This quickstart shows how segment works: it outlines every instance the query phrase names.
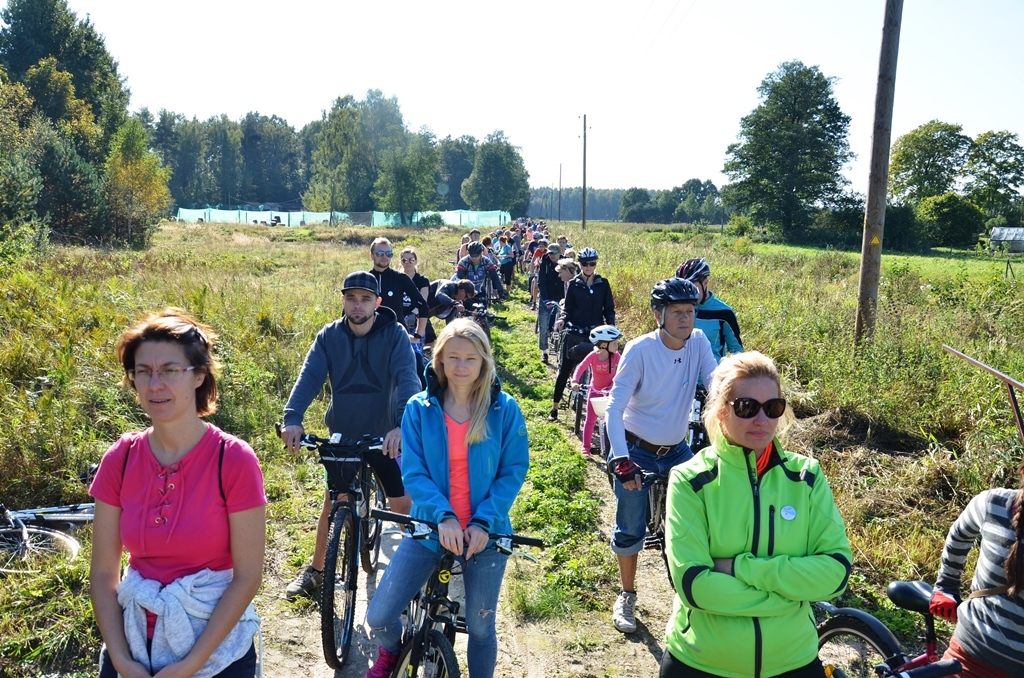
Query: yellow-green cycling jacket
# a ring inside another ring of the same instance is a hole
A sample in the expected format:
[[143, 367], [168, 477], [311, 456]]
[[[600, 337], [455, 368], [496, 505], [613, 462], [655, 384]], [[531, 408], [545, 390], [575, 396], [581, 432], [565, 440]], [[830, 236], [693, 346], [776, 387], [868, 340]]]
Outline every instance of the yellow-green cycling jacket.
[[[811, 602], [833, 598], [844, 590], [851, 571], [852, 555], [845, 527], [824, 474], [816, 460], [783, 450], [776, 440], [772, 444], [768, 466], [759, 480], [756, 471], [756, 453], [721, 441], [699, 452], [692, 460], [671, 470], [667, 501], [666, 551], [676, 594], [673, 616], [667, 627], [666, 649], [678, 660], [705, 673], [738, 678], [767, 678], [807, 665], [817, 657], [817, 640]], [[734, 576], [713, 571], [715, 558], [733, 558]]]

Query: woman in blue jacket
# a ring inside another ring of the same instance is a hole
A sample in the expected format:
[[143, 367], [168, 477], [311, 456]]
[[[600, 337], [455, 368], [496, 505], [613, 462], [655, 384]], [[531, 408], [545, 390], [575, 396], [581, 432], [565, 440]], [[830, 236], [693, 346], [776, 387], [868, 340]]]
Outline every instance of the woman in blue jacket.
[[413, 502], [411, 517], [439, 524], [439, 541], [403, 540], [386, 570], [367, 609], [367, 623], [380, 646], [378, 660], [363, 678], [388, 678], [397, 662], [401, 633], [400, 614], [425, 582], [442, 555], [442, 548], [458, 555], [463, 567], [466, 598], [465, 615], [469, 639], [467, 652], [470, 678], [489, 678], [493, 676], [497, 653], [495, 613], [507, 557], [488, 547], [488, 533], [512, 533], [509, 511], [524, 482], [529, 465], [528, 441], [524, 419], [515, 400], [501, 390], [488, 340], [478, 325], [467, 318], [449, 323], [434, 345], [434, 360], [427, 369], [427, 389], [409, 399], [402, 422], [403, 481]]

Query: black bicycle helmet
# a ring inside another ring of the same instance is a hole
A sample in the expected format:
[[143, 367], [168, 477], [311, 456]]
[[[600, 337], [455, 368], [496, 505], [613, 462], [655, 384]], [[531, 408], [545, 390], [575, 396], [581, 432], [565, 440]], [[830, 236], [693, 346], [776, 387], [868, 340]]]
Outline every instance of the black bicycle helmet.
[[468, 244], [467, 251], [470, 256], [480, 256], [483, 252], [483, 245], [479, 242], [472, 242]]
[[685, 279], [695, 283], [706, 281], [711, 272], [710, 267], [705, 258], [693, 258], [684, 262], [677, 268], [676, 275], [677, 278]]
[[660, 310], [671, 304], [680, 303], [689, 303], [696, 306], [700, 301], [701, 293], [698, 287], [688, 280], [681, 278], [671, 278], [657, 282], [651, 292], [651, 309]]

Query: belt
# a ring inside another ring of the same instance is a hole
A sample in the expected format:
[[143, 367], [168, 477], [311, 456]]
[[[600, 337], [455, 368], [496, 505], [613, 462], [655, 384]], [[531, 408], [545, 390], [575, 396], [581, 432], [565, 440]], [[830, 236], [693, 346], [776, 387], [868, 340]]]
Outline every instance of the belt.
[[672, 445], [656, 445], [644, 440], [627, 430], [625, 436], [627, 443], [638, 446], [658, 456], [663, 456], [676, 448], [678, 444]]

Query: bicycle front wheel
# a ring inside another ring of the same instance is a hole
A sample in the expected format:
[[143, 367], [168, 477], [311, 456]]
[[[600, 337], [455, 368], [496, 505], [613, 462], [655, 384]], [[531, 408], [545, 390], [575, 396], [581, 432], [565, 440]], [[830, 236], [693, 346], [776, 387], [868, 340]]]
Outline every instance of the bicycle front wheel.
[[77, 556], [80, 546], [77, 540], [63, 533], [39, 527], [28, 526], [23, 529], [18, 527], [0, 528], [0, 572], [9, 573], [32, 573], [57, 564], [74, 560]]
[[375, 571], [378, 563], [381, 543], [382, 521], [368, 514], [374, 509], [387, 510], [385, 491], [381, 483], [372, 472], [368, 466], [364, 464], [362, 472], [362, 479], [368, 513], [362, 520], [360, 551], [360, 563], [362, 568], [366, 573], [371, 574]]
[[339, 669], [347, 659], [354, 625], [357, 579], [357, 523], [348, 507], [342, 506], [337, 509], [329, 528], [321, 594], [321, 628], [323, 649], [326, 662], [331, 668]]
[[415, 638], [402, 649], [396, 669], [391, 676], [401, 676], [409, 678], [460, 678], [460, 669], [454, 651], [451, 644], [441, 631], [434, 629], [429, 629], [422, 645], [422, 650], [417, 658], [417, 643]]
[[874, 667], [891, 657], [901, 654], [901, 649], [882, 637], [861, 620], [846, 614], [839, 614], [826, 619], [817, 626], [819, 650], [819, 657], [823, 665], [841, 669], [851, 678], [872, 678], [876, 675]]

